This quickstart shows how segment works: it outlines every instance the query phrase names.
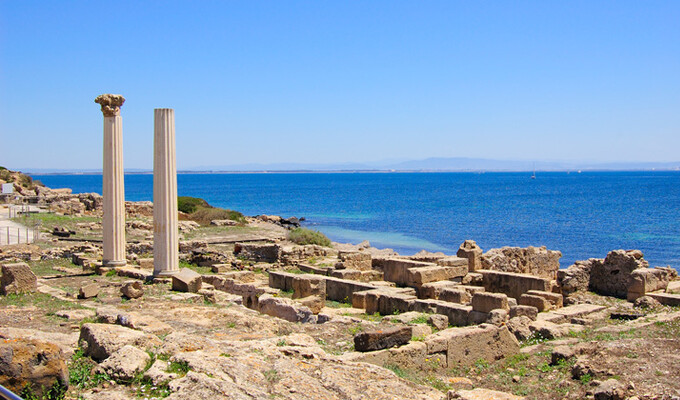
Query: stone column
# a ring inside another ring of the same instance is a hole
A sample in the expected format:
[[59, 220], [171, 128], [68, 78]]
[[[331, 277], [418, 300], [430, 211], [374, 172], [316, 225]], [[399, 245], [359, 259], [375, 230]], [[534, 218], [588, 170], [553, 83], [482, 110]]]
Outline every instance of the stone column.
[[125, 217], [123, 160], [122, 127], [122, 119], [120, 115], [120, 108], [125, 100], [123, 96], [112, 94], [104, 94], [96, 97], [95, 102], [101, 105], [101, 110], [104, 116], [103, 174], [103, 267], [109, 267], [126, 266]]
[[154, 211], [154, 276], [164, 276], [173, 275], [179, 272], [178, 247], [178, 220], [176, 163], [174, 109], [154, 109], [154, 189], [153, 195]]

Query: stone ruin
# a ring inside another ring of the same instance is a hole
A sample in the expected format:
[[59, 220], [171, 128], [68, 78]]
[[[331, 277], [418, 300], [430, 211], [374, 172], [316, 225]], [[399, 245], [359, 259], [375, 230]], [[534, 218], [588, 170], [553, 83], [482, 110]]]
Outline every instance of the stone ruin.
[[[468, 365], [479, 359], [494, 360], [519, 352], [519, 342], [533, 335], [554, 338], [585, 329], [582, 324], [574, 323], [606, 308], [598, 305], [580, 304], [573, 295], [588, 290], [633, 300], [644, 295], [653, 297], [664, 304], [678, 304], [680, 295], [663, 292], [678, 275], [672, 268], [650, 268], [639, 251], [612, 250], [605, 259], [594, 259], [578, 262], [566, 270], [558, 270], [560, 253], [541, 247], [492, 249], [485, 253], [472, 241], [465, 241], [456, 257], [437, 253], [420, 253], [414, 256], [375, 256], [365, 249], [340, 251], [318, 246], [294, 246], [277, 243], [236, 243], [234, 258], [207, 260], [201, 265], [213, 266], [214, 275], [181, 273], [172, 277], [173, 287], [200, 297], [229, 299], [259, 312], [293, 322], [321, 324], [331, 319], [322, 311], [326, 301], [345, 303], [370, 315], [394, 316], [406, 321], [426, 314], [430, 323], [440, 325], [440, 332], [375, 332], [355, 339], [358, 352], [352, 354], [352, 360], [382, 365], [389, 364], [415, 367], [435, 358], [441, 368]], [[150, 271], [132, 266], [117, 269], [119, 274], [145, 279], [153, 279]], [[267, 269], [267, 279], [244, 266], [243, 261], [255, 263], [253, 268]], [[425, 337], [417, 341], [402, 339], [408, 335]]]

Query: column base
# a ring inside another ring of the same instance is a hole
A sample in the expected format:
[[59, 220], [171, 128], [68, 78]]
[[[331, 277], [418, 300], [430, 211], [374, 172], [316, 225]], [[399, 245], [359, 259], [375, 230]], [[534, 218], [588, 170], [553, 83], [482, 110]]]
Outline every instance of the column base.
[[126, 260], [103, 260], [102, 262], [102, 266], [105, 267], [120, 267], [128, 265]]
[[155, 272], [154, 270], [153, 276], [156, 277], [170, 277], [179, 273], [181, 271], [179, 270], [175, 270], [171, 271], [165, 271]]

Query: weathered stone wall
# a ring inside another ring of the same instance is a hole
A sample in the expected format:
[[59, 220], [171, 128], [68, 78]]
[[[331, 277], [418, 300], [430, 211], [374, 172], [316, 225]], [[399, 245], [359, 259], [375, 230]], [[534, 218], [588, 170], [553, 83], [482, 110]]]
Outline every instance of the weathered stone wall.
[[592, 260], [589, 288], [599, 294], [613, 296], [626, 299], [629, 286], [631, 282], [631, 273], [638, 268], [646, 268], [650, 265], [644, 260], [642, 251], [637, 250], [615, 250], [608, 253], [604, 260]]
[[525, 248], [513, 247], [505, 247], [490, 250], [481, 257], [482, 268], [488, 270], [528, 274], [550, 279], [555, 279], [560, 266], [559, 261], [562, 255], [559, 251], [548, 250], [545, 246], [541, 247], [530, 247]]
[[526, 274], [522, 274], [506, 272], [483, 270], [477, 271], [483, 274], [483, 283], [484, 287], [487, 292], [502, 293], [519, 300], [521, 296], [530, 290], [550, 291], [551, 285], [549, 279], [539, 277]]

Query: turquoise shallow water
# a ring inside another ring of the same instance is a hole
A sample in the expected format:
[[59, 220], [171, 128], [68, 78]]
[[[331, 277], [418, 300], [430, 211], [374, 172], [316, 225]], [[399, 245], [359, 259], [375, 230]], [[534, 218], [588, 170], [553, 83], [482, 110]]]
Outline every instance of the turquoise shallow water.
[[[464, 239], [474, 239], [484, 249], [505, 246], [544, 246], [563, 252], [562, 266], [566, 267], [576, 260], [605, 256], [612, 249], [641, 249], [652, 265], [669, 265], [680, 269], [680, 172], [585, 172], [580, 174], [561, 172], [539, 173], [537, 179], [530, 179], [530, 173], [383, 173], [217, 174], [179, 174], [178, 179], [179, 195], [201, 197], [214, 205], [238, 210], [247, 215], [266, 214], [307, 217], [306, 226], [323, 231], [333, 240], [357, 243], [365, 239], [379, 247], [391, 247], [405, 255], [424, 249], [453, 253]], [[76, 192], [101, 192], [101, 175], [33, 175], [50, 187], [71, 187]], [[152, 175], [126, 175], [126, 200], [152, 200]]]

